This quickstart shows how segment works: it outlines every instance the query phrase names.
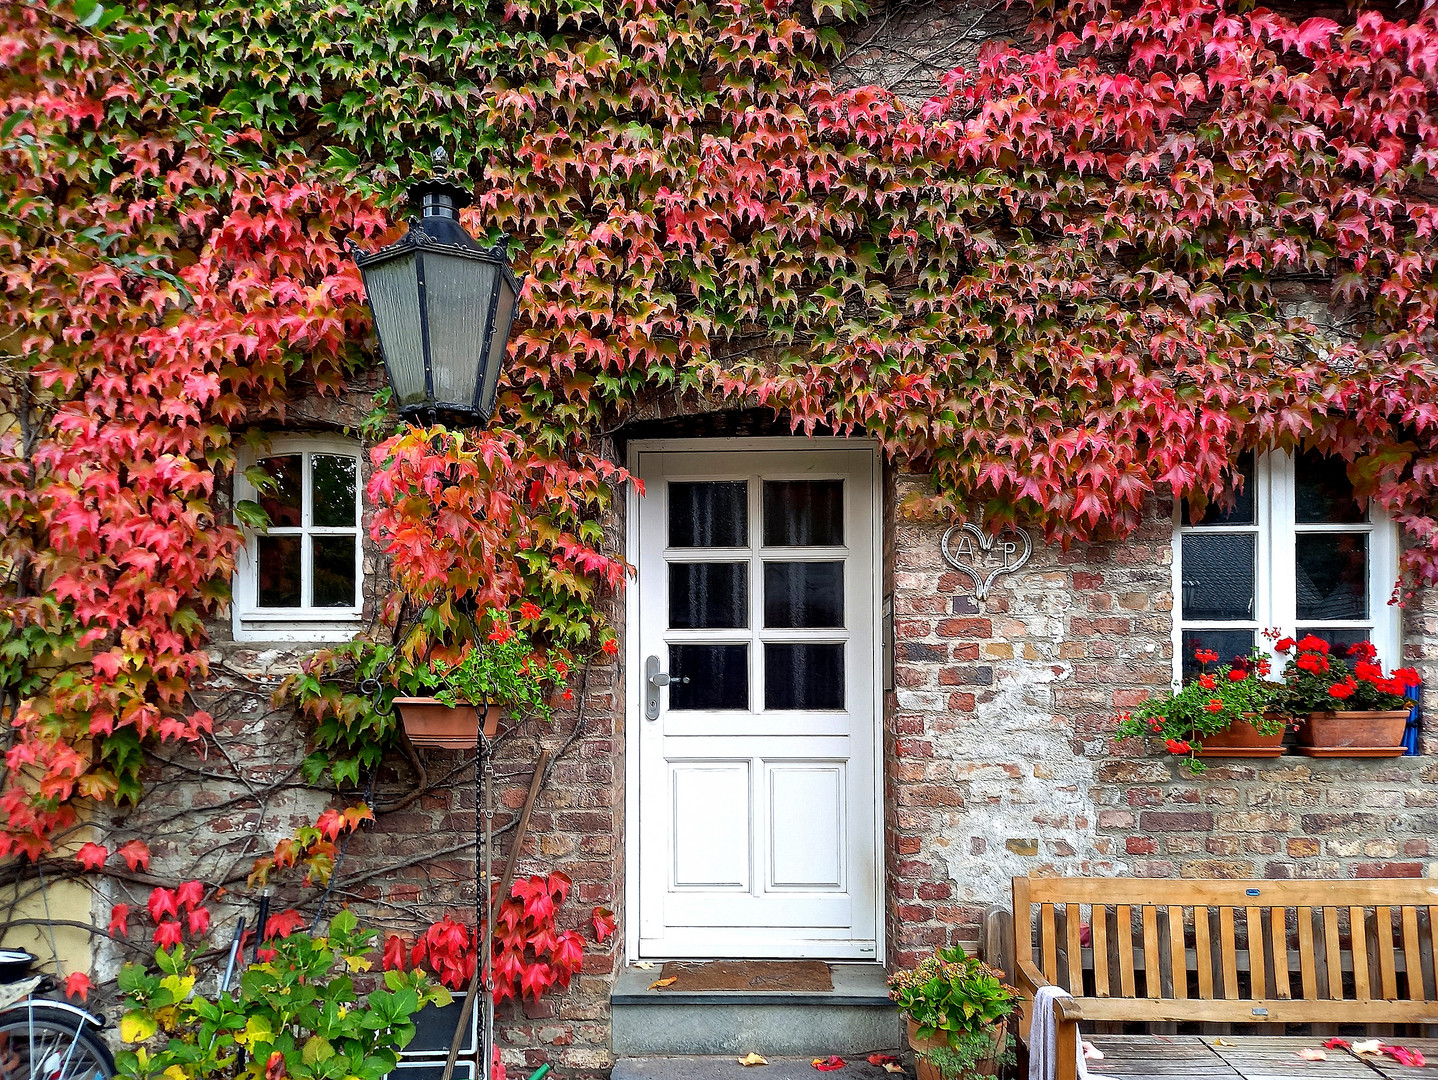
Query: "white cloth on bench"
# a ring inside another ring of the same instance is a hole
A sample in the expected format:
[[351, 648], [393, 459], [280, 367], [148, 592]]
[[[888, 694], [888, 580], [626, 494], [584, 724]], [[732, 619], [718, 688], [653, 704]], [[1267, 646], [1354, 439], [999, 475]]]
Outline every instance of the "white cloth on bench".
[[[1058, 1075], [1056, 1001], [1061, 998], [1072, 998], [1068, 992], [1056, 986], [1042, 986], [1035, 993], [1032, 1006], [1033, 1012], [1028, 1044], [1030, 1057], [1029, 1080], [1055, 1080]], [[1076, 1039], [1077, 1077], [1081, 1080], [1097, 1080], [1090, 1077], [1083, 1052], [1081, 1039]]]

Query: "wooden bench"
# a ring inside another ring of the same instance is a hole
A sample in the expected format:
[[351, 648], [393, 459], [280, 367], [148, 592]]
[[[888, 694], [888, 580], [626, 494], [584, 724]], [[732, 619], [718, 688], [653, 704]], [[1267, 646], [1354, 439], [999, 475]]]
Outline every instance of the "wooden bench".
[[1062, 987], [1073, 996], [1057, 1003], [1060, 1080], [1072, 1080], [1079, 1022], [1280, 1024], [1438, 1024], [1438, 879], [1330, 880], [1194, 880], [1016, 877], [1012, 882], [1015, 941], [1014, 981], [1023, 999], [1019, 1036], [1027, 1045], [1035, 990], [1047, 984]]

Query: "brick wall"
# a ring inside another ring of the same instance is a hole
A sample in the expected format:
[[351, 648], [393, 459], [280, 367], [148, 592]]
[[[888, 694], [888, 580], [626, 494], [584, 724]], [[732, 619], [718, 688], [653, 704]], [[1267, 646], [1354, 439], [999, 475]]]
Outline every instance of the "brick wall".
[[[890, 862], [889, 883], [895, 905], [890, 942], [900, 964], [940, 942], [976, 941], [983, 908], [1007, 900], [1009, 878], [1017, 874], [1264, 877], [1438, 875], [1438, 763], [1438, 737], [1427, 735], [1421, 757], [1376, 760], [1283, 758], [1271, 762], [1216, 764], [1201, 778], [1191, 778], [1173, 759], [1148, 757], [1134, 744], [1121, 757], [1107, 736], [1116, 713], [1167, 687], [1171, 676], [1171, 506], [1156, 504], [1142, 529], [1127, 541], [1048, 549], [1036, 536], [1033, 558], [1019, 573], [1000, 578], [986, 603], [978, 604], [968, 579], [948, 567], [939, 551], [944, 525], [899, 522], [894, 569], [897, 649], [896, 692], [890, 701], [887, 811], [892, 844], [901, 855]], [[1438, 599], [1431, 590], [1411, 601], [1405, 613], [1405, 659], [1425, 671], [1425, 716], [1438, 709]], [[899, 495], [925, 481], [900, 475]]]

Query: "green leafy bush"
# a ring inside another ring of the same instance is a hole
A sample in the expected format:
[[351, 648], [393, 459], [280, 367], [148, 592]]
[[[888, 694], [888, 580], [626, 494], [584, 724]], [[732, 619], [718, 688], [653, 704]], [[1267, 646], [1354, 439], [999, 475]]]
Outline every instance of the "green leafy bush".
[[378, 932], [358, 929], [355, 916], [346, 909], [331, 919], [327, 936], [295, 935], [269, 943], [264, 960], [244, 970], [237, 989], [209, 996], [196, 991], [197, 975], [182, 946], [155, 952], [158, 974], [127, 964], [118, 977], [126, 1008], [119, 1027], [125, 1047], [116, 1057], [119, 1075], [134, 1080], [230, 1080], [237, 1076], [271, 1080], [288, 1076], [305, 1080], [380, 1080], [394, 1068], [400, 1050], [415, 1037], [414, 1014], [428, 1004], [448, 1005], [452, 995], [420, 971], [385, 971], [382, 988], [362, 994], [355, 987], [352, 973], [367, 971]]
[[931, 1039], [943, 1032], [951, 1048], [960, 1048], [968, 1037], [980, 1034], [991, 1037], [993, 1026], [1007, 1018], [1016, 1009], [1017, 991], [1003, 982], [1004, 973], [967, 954], [962, 947], [939, 948], [912, 970], [896, 972], [888, 978], [889, 995], [903, 1015], [917, 1023], [919, 1039]]

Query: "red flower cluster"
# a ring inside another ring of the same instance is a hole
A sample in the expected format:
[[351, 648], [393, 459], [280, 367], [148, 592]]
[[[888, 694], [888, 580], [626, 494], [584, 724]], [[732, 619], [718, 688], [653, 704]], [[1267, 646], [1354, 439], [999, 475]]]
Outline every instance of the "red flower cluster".
[[1223, 710], [1224, 705], [1221, 699], [1217, 698], [1212, 698], [1204, 707], [1207, 711], [1213, 713], [1217, 713]]
[[1167, 739], [1166, 746], [1170, 753], [1177, 755], [1187, 753], [1191, 750], [1191, 745], [1187, 740]]
[[1248, 676], [1248, 672], [1235, 666], [1228, 673], [1228, 679], [1233, 682], [1238, 682], [1242, 681]]
[[1215, 690], [1217, 687], [1217, 681], [1215, 677], [1206, 673], [1200, 675], [1198, 680], [1202, 688], [1208, 690]]
[[1216, 651], [1204, 649], [1195, 650], [1195, 659], [1202, 664], [1217, 662], [1219, 657]]

